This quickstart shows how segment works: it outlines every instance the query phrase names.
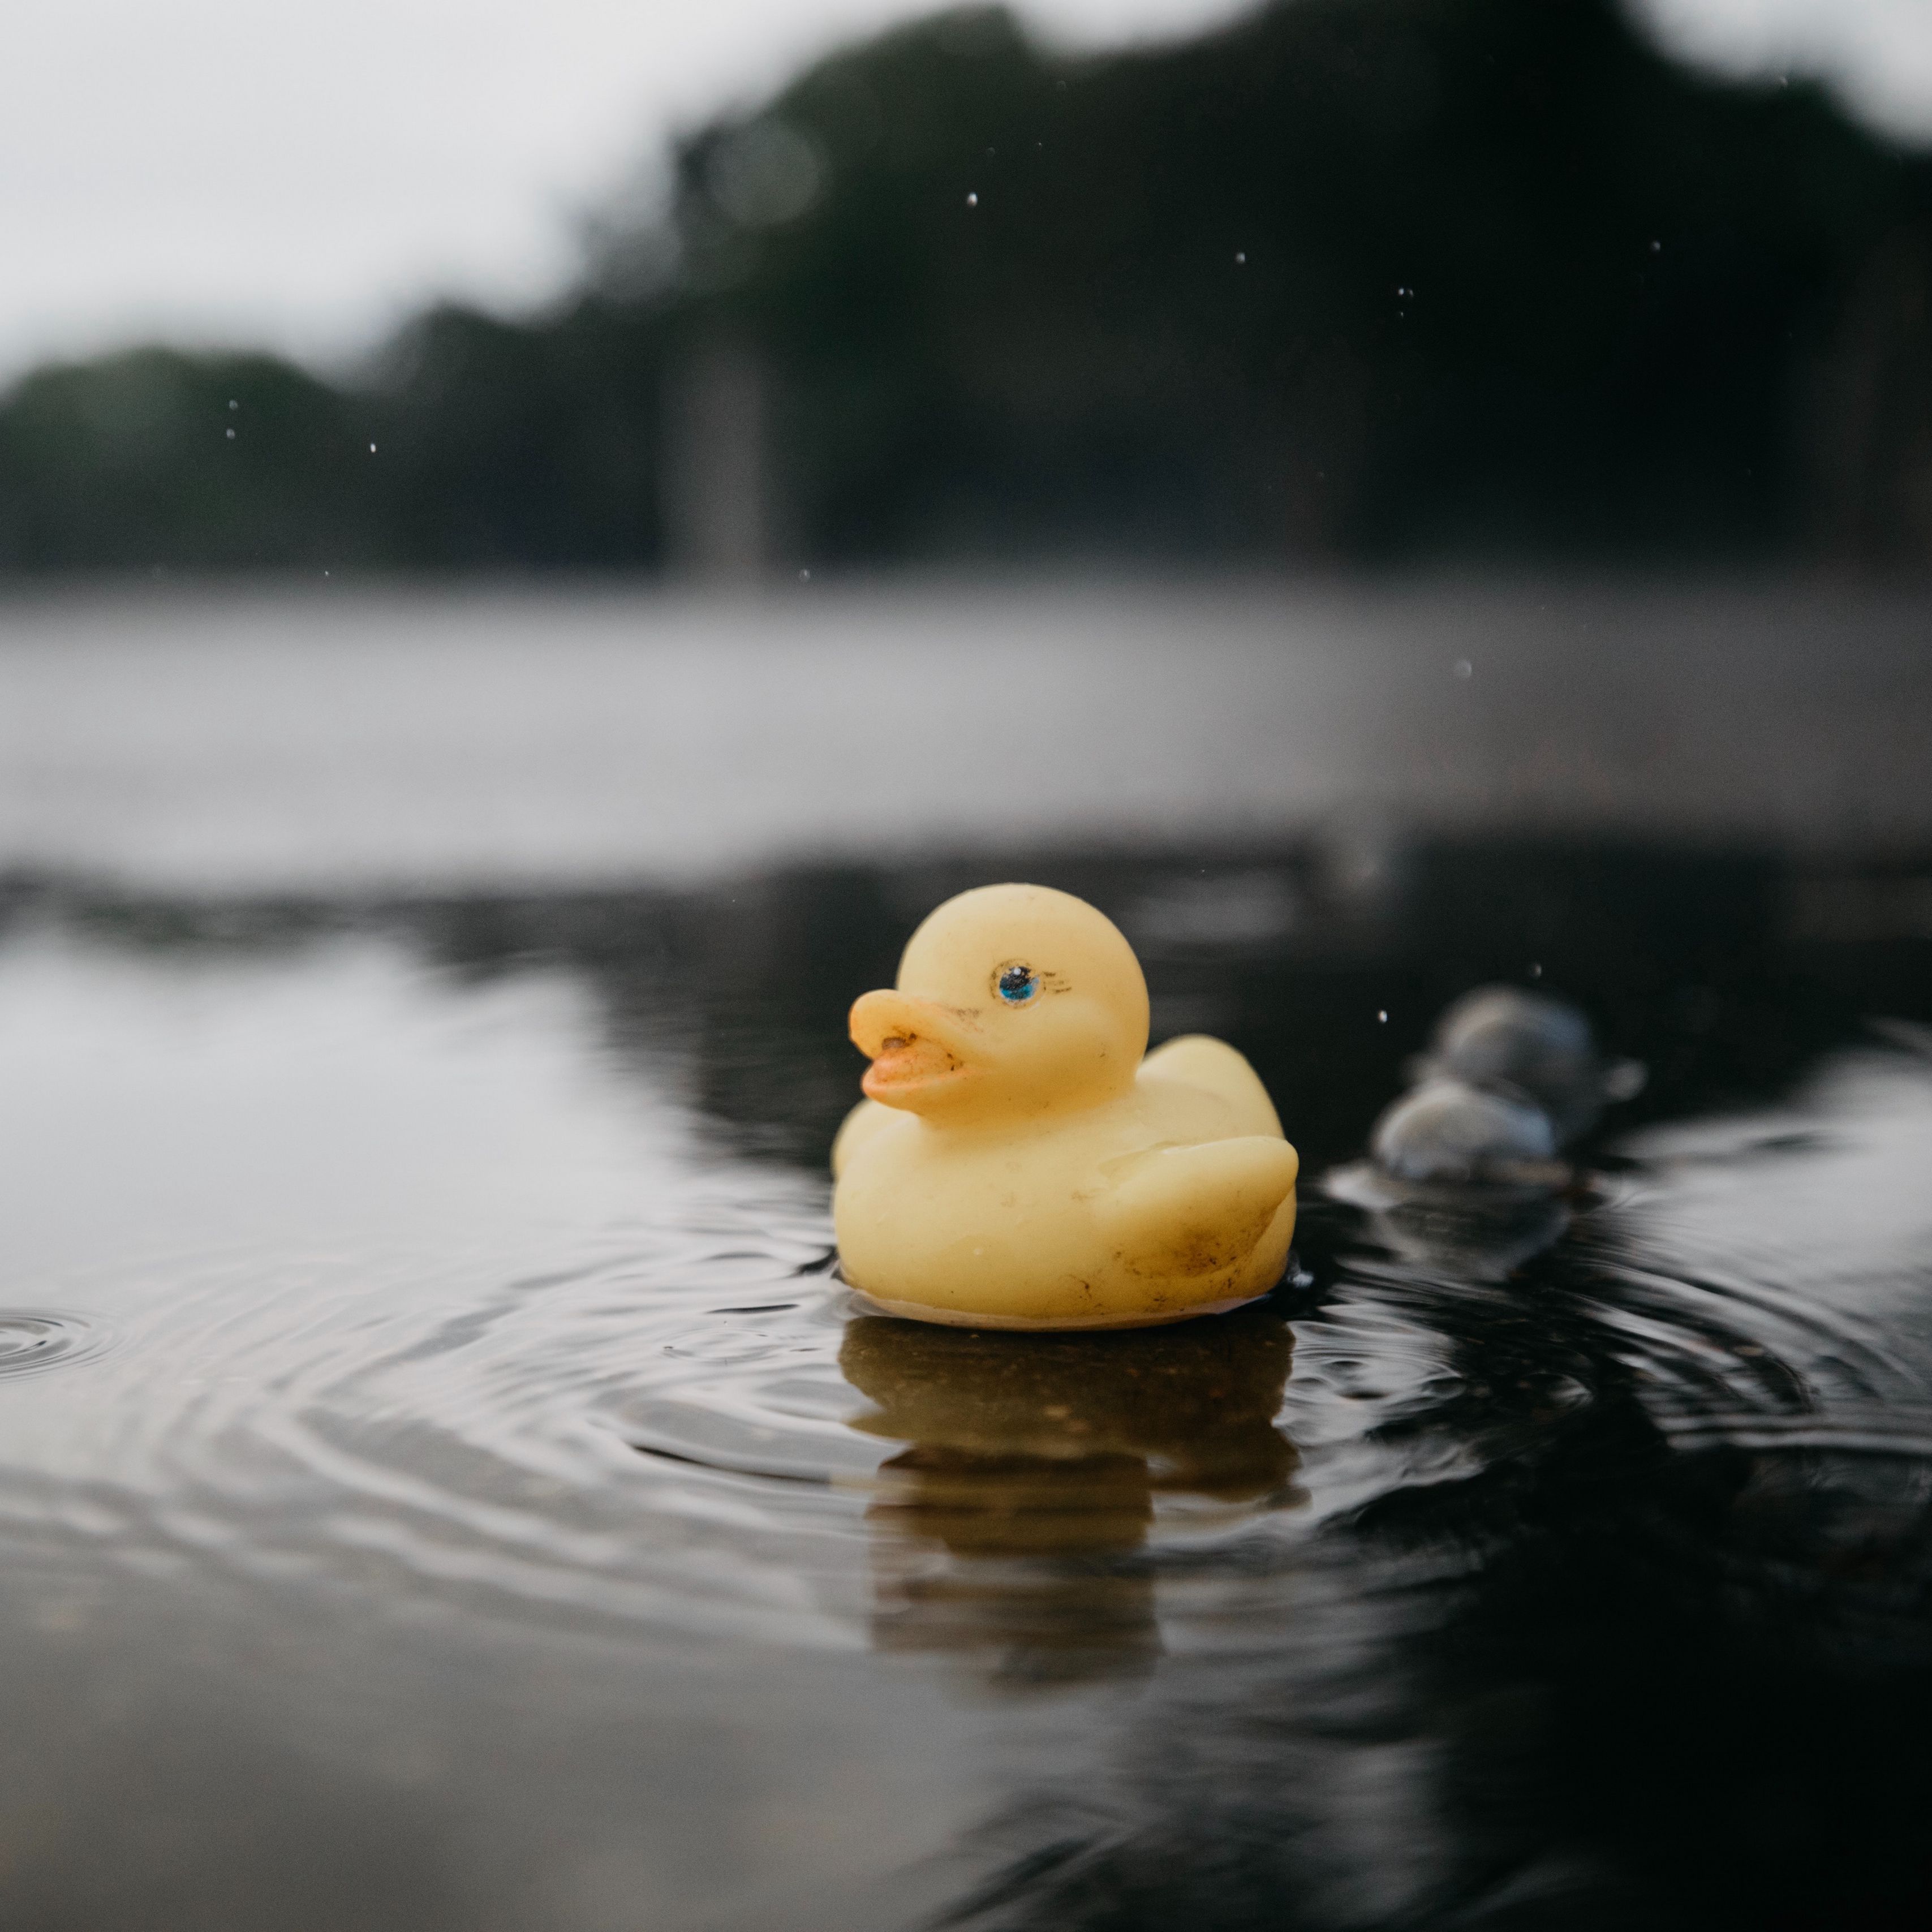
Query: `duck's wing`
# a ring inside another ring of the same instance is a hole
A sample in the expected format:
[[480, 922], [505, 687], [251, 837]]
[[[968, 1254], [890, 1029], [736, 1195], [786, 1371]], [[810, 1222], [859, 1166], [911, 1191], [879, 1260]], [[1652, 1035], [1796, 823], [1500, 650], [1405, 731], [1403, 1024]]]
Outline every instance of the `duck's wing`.
[[1159, 1149], [1122, 1163], [1093, 1204], [1100, 1231], [1130, 1267], [1147, 1272], [1186, 1275], [1208, 1274], [1236, 1264], [1253, 1250], [1293, 1190], [1300, 1165], [1295, 1150], [1276, 1134], [1246, 1136], [1190, 1146]]
[[1166, 1081], [1205, 1090], [1214, 1095], [1233, 1111], [1236, 1129], [1242, 1133], [1280, 1136], [1281, 1124], [1264, 1087], [1244, 1056], [1226, 1043], [1206, 1036], [1190, 1034], [1170, 1040], [1145, 1056], [1139, 1071], [1142, 1080]]

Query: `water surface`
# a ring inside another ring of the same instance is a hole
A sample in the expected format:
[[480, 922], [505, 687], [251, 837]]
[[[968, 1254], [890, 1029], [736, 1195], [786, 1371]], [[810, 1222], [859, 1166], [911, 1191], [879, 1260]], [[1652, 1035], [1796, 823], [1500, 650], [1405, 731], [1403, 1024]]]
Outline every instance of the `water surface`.
[[[0, 1160], [10, 1184], [0, 1298], [0, 1623], [14, 1700], [0, 1750], [0, 1900], [10, 1922], [52, 1927], [914, 1928], [1798, 1926], [1916, 1924], [1932, 1900], [1922, 1738], [1932, 1712], [1932, 933], [1922, 918], [1932, 872], [1894, 845], [1860, 854], [1540, 826], [1336, 820], [1079, 844], [1010, 818], [961, 821], [956, 854], [776, 859], [707, 876], [694, 847], [650, 877], [598, 883], [616, 849], [556, 832], [580, 862], [544, 884], [514, 851], [466, 873], [460, 813], [389, 862], [260, 780], [277, 886], [160, 812], [0, 812], [21, 869], [0, 901]], [[1157, 1034], [1211, 1027], [1254, 1058], [1315, 1175], [1353, 1157], [1446, 1000], [1495, 979], [1567, 992], [1652, 1078], [1583, 1152], [1592, 1182], [1527, 1229], [1376, 1216], [1309, 1190], [1295, 1274], [1269, 1301], [1221, 1320], [1125, 1336], [1033, 1337], [939, 1330], [859, 1313], [832, 1272], [824, 1151], [859, 1070], [841, 1022], [927, 907], [963, 884], [1019, 874], [1082, 890], [1121, 920], [1148, 964]], [[170, 759], [203, 728], [143, 722]], [[555, 782], [584, 825], [598, 794]]]

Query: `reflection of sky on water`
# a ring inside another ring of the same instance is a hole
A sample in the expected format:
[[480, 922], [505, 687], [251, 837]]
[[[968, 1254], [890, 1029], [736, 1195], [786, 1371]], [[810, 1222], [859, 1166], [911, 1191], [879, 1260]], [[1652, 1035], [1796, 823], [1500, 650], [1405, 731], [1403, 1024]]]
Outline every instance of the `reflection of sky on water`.
[[[304, 596], [22, 600], [0, 616], [0, 868], [45, 868], [192, 892], [540, 885], [708, 875], [803, 856], [907, 856], [952, 848], [1027, 849], [1320, 833], [1373, 867], [1379, 845], [1412, 832], [1658, 838], [1829, 850], [1932, 838], [1932, 685], [1919, 602], [1814, 591], [1461, 586], [1220, 589], [1150, 585], [1051, 591], [817, 590], [739, 603], [638, 596]], [[1279, 902], [1180, 907], [1168, 924], [1280, 923]]]
[[619, 1075], [597, 1052], [595, 1015], [584, 988], [554, 972], [469, 986], [428, 968], [394, 943], [354, 940], [236, 958], [142, 958], [44, 934], [0, 951], [0, 1058], [7, 1069], [0, 1161], [10, 1178], [5, 1295], [17, 1302], [38, 1282], [148, 1254], [264, 1240], [330, 1246], [380, 1232], [409, 1240], [613, 1222], [669, 1181], [689, 1133], [673, 1096]]

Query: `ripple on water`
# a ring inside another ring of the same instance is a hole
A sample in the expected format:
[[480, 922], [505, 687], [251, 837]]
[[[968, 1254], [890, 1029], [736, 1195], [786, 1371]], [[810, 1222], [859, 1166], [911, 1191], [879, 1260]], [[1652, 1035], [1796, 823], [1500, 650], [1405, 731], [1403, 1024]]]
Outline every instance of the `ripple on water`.
[[578, 1256], [449, 1252], [276, 1259], [255, 1255], [176, 1268], [141, 1286], [100, 1401], [0, 1414], [0, 1483], [10, 1517], [91, 1535], [110, 1555], [153, 1573], [364, 1588], [389, 1604], [746, 1636], [791, 1645], [963, 1652], [1004, 1676], [1083, 1676], [1137, 1664], [1162, 1646], [1153, 1578], [1169, 1554], [1220, 1548], [1261, 1520], [1301, 1510], [1295, 1449], [1276, 1424], [1292, 1348], [1286, 1317], [1268, 1309], [1178, 1329], [1082, 1338], [984, 1336], [861, 1316], [832, 1274], [822, 1188], [768, 1172], [712, 1170], [658, 1206], [656, 1225], [616, 1231]]
[[109, 1345], [111, 1336], [104, 1325], [90, 1318], [74, 1313], [44, 1310], [0, 1310], [0, 1378], [25, 1376], [97, 1354]]
[[[1177, 1644], [1277, 1640], [1296, 1570], [1346, 1545], [1378, 1503], [1406, 1496], [1406, 1563], [1515, 1527], [1452, 1513], [1504, 1463], [1643, 1480], [1643, 1454], [1744, 1454], [1815, 1472], [1821, 1454], [1846, 1499], [1834, 1522], [1918, 1534], [1923, 1507], [1868, 1466], [1926, 1462], [1932, 1381], [1923, 1273], [1906, 1278], [1904, 1206], [1862, 1246], [1862, 1192], [1896, 1169], [1897, 1135], [1932, 1136], [1932, 1082], [1875, 1111], [1869, 1172], [1826, 1094], [1815, 1149], [1664, 1150], [1631, 1192], [1582, 1216], [1564, 1244], [1506, 1282], [1462, 1276], [1330, 1206], [1308, 1216], [1322, 1285], [1293, 1300], [1178, 1328], [1096, 1336], [991, 1336], [860, 1316], [827, 1268], [829, 1223], [818, 1184], [752, 1168], [711, 1167], [664, 1191], [650, 1222], [508, 1256], [492, 1247], [184, 1267], [109, 1305], [122, 1346], [94, 1319], [34, 1310], [0, 1315], [0, 1376], [94, 1355], [99, 1398], [81, 1405], [21, 1391], [0, 1408], [0, 1503], [17, 1523], [25, 1508], [147, 1568], [349, 1583], [395, 1603], [740, 1634], [787, 1644], [951, 1652], [1029, 1682], [1136, 1667]], [[1786, 1253], [1763, 1238], [1802, 1163], [1831, 1162], [1836, 1240]], [[1766, 1474], [1751, 1493], [1780, 1509], [1786, 1489]]]

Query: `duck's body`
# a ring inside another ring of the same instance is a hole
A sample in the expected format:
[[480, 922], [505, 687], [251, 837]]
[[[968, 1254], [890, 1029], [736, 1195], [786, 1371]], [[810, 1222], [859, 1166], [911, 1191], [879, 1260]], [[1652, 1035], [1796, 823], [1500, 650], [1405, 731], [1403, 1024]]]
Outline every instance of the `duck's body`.
[[[1282, 1275], [1294, 1226], [1296, 1161], [1260, 1081], [1234, 1049], [1201, 1036], [1176, 1040], [1144, 1059], [1146, 993], [1126, 944], [1092, 908], [1044, 889], [1004, 886], [963, 896], [937, 912], [908, 947], [900, 992], [867, 995], [854, 1010], [854, 1037], [875, 1055], [865, 1101], [847, 1120], [833, 1150], [836, 1231], [845, 1277], [890, 1313], [976, 1327], [1112, 1328], [1154, 1324], [1224, 1309], [1269, 1291]], [[1006, 1011], [996, 982], [1030, 973], [1039, 1011]], [[971, 1004], [944, 995], [979, 989], [992, 976], [994, 996]], [[907, 987], [935, 980], [938, 999]]]

